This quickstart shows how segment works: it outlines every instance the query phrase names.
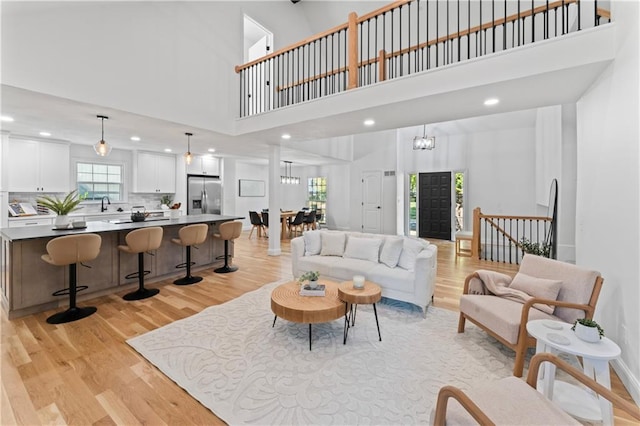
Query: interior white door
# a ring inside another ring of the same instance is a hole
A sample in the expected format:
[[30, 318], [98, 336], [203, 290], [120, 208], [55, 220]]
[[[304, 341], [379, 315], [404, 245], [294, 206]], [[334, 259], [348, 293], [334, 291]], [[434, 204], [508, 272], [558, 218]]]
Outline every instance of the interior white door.
[[382, 216], [383, 212], [382, 205], [382, 171], [367, 171], [362, 173], [362, 231], [368, 233], [382, 233]]

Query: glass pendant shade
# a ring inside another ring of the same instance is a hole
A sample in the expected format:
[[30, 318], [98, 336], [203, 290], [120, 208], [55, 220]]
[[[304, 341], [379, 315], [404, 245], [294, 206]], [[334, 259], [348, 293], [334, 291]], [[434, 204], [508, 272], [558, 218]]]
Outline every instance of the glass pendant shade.
[[184, 155], [185, 163], [188, 165], [192, 164], [193, 156], [190, 151], [190, 137], [194, 134], [190, 133], [185, 133], [186, 136], [187, 134], [188, 140], [188, 147], [187, 151]]
[[109, 118], [106, 116], [98, 115], [97, 118], [101, 119], [102, 136], [100, 141], [94, 144], [94, 149], [97, 155], [102, 156], [108, 156], [112, 150], [112, 146], [107, 143], [104, 139], [104, 120]]

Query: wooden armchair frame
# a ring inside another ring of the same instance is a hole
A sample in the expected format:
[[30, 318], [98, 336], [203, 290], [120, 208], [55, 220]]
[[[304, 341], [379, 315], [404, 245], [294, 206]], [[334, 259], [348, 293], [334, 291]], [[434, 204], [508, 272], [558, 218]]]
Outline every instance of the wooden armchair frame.
[[[591, 296], [588, 304], [582, 304], [537, 298], [532, 298], [522, 305], [521, 317], [519, 327], [518, 336], [516, 344], [512, 344], [500, 336], [484, 325], [467, 314], [460, 311], [458, 329], [458, 333], [463, 333], [467, 319], [479, 327], [506, 346], [515, 351], [516, 356], [514, 365], [513, 376], [522, 377], [527, 348], [536, 346], [536, 340], [527, 333], [526, 326], [529, 315], [529, 311], [534, 304], [539, 303], [556, 306], [581, 310], [585, 312], [585, 318], [592, 319], [604, 279], [599, 275], [595, 282]], [[463, 289], [463, 295], [468, 294], [470, 281], [474, 278], [480, 279], [479, 274], [476, 272], [466, 277]]]
[[[640, 409], [636, 406], [625, 400], [608, 389], [587, 376], [566, 362], [554, 355], [549, 353], [539, 353], [532, 358], [529, 369], [526, 382], [535, 392], [539, 368], [542, 362], [551, 362], [584, 385], [611, 402], [615, 406], [623, 410], [628, 413], [633, 417], [640, 420]], [[459, 402], [464, 408], [479, 424], [486, 425], [494, 425], [495, 423], [460, 389], [453, 386], [444, 386], [439, 392], [436, 405], [434, 419], [434, 425], [439, 426], [445, 426], [447, 405], [449, 398], [453, 398]], [[503, 401], [507, 404], [512, 404], [515, 402], [509, 401]], [[526, 401], [517, 401], [517, 403], [526, 404]]]

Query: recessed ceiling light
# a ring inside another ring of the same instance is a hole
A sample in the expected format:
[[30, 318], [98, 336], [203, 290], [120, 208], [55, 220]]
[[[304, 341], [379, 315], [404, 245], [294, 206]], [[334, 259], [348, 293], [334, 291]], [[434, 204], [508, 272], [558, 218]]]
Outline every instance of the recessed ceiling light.
[[132, 136], [130, 139], [133, 141], [140, 141], [141, 139], [140, 137], [136, 136]]
[[375, 121], [372, 119], [367, 119], [364, 121], [364, 125], [367, 126], [371, 126], [375, 124]]
[[172, 149], [168, 148], [164, 149], [165, 152], [172, 152]]
[[208, 152], [210, 152], [212, 153], [216, 151], [215, 148], [210, 148], [209, 147]]
[[287, 133], [281, 135], [282, 139], [290, 139], [291, 137], [291, 135], [289, 134], [285, 134]]
[[51, 133], [43, 131], [39, 133], [42, 136], [48, 137], [51, 136]]
[[490, 98], [484, 101], [484, 103], [485, 106], [491, 106], [495, 105], [499, 103], [499, 99], [495, 98]]
[[14, 121], [13, 117], [2, 115], [4, 116], [0, 116], [0, 121], [7, 122], [12, 122]]

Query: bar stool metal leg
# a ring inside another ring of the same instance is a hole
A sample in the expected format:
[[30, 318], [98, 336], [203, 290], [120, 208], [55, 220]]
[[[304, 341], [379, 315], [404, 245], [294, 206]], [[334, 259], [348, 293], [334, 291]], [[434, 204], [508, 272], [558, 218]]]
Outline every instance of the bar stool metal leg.
[[146, 299], [147, 298], [154, 296], [159, 293], [159, 289], [148, 289], [144, 287], [144, 276], [149, 272], [144, 270], [144, 252], [140, 252], [138, 255], [138, 270], [137, 274], [139, 285], [138, 289], [123, 296], [123, 299], [129, 301]]
[[47, 323], [52, 324], [60, 324], [75, 321], [89, 316], [97, 311], [97, 307], [77, 307], [76, 304], [77, 282], [77, 264], [69, 264], [69, 274], [70, 280], [68, 292], [69, 292], [70, 305], [68, 309], [62, 312], [57, 313], [47, 318]]
[[177, 285], [187, 285], [194, 284], [200, 282], [204, 278], [197, 276], [191, 276], [191, 264], [192, 266], [191, 257], [191, 246], [186, 246], [186, 276], [180, 279], [175, 280], [173, 283]]
[[229, 257], [228, 250], [228, 244], [229, 240], [225, 240], [224, 243], [224, 247], [225, 251], [224, 258], [225, 262], [224, 266], [215, 269], [214, 272], [219, 273], [229, 273], [234, 272], [238, 270], [238, 267], [233, 266], [229, 266], [228, 261]]

